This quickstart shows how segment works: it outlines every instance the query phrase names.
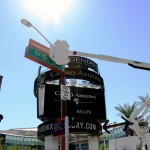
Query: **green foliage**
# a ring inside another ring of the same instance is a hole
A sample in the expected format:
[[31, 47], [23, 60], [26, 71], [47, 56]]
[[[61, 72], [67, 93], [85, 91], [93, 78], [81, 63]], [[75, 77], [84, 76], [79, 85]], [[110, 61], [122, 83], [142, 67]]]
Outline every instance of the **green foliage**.
[[120, 114], [118, 115], [122, 115], [127, 118], [131, 118], [130, 117], [137, 109], [137, 103], [135, 102], [131, 105], [128, 104], [130, 103], [124, 103], [124, 104], [122, 107], [119, 103], [118, 106], [115, 107], [115, 109], [119, 111]]
[[139, 106], [140, 106], [146, 101], [149, 96], [146, 92], [146, 95], [144, 96], [138, 96], [139, 99], [140, 97], [140, 102], [138, 102]]
[[5, 139], [2, 135], [0, 138], [0, 150], [3, 150], [4, 148], [4, 141]]
[[23, 148], [23, 150], [31, 150], [31, 147], [28, 146], [28, 147]]
[[21, 146], [19, 145], [14, 145], [7, 147], [7, 150], [22, 150]]
[[[104, 145], [104, 143], [100, 144], [100, 150], [105, 150]], [[107, 144], [106, 145], [106, 150], [109, 150], [109, 148]]]
[[0, 150], [4, 150], [4, 145], [0, 145]]
[[4, 137], [0, 137], [0, 143], [1, 145], [4, 141], [5, 140]]
[[[19, 145], [14, 145], [7, 147], [7, 150], [37, 150], [36, 146], [35, 148], [31, 148], [31, 146], [25, 146], [23, 147]], [[1, 150], [1, 149], [0, 148], [0, 150]], [[2, 150], [3, 150], [3, 149], [2, 148]]]

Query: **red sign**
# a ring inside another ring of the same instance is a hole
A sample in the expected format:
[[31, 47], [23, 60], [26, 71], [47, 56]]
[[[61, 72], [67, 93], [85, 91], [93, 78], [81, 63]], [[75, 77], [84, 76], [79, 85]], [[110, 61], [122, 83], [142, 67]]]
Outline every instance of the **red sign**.
[[41, 52], [45, 53], [45, 54], [49, 55], [49, 53], [50, 49], [47, 47], [31, 39], [29, 41], [29, 46], [30, 46]]
[[57, 72], [61, 74], [62, 74], [66, 73], [64, 71], [64, 66], [62, 65], [57, 65], [49, 56], [49, 50], [51, 50], [47, 47], [31, 39], [30, 38], [29, 45], [26, 49], [25, 53], [25, 57], [44, 66]]

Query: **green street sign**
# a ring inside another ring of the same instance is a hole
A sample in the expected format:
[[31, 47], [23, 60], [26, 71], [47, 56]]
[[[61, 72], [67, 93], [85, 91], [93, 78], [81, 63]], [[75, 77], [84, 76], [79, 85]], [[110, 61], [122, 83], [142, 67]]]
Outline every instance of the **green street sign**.
[[60, 73], [60, 74], [64, 74], [65, 73], [64, 70], [64, 66], [62, 65], [58, 65], [49, 57], [50, 56], [30, 46], [29, 46], [26, 48], [25, 57], [40, 64], [48, 68]]

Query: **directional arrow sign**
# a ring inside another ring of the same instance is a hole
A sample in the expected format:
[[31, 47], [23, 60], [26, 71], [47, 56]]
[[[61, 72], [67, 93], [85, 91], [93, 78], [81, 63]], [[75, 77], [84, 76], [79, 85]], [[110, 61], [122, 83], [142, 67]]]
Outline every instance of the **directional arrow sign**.
[[37, 50], [37, 49], [30, 46], [29, 45], [26, 49], [25, 53], [25, 57], [44, 66], [57, 72], [61, 74], [62, 74], [66, 73], [64, 71], [64, 66], [62, 65], [57, 65], [49, 56], [49, 55], [44, 53], [44, 52]]

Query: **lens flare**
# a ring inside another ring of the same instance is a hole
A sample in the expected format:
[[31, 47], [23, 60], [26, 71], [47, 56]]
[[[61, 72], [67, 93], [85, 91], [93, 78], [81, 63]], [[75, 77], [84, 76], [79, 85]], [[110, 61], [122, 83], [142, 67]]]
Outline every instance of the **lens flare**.
[[24, 0], [23, 3], [24, 5], [30, 12], [46, 22], [51, 21], [55, 22], [53, 23], [58, 23], [60, 22], [60, 18], [66, 13], [68, 12], [71, 7], [73, 0]]

